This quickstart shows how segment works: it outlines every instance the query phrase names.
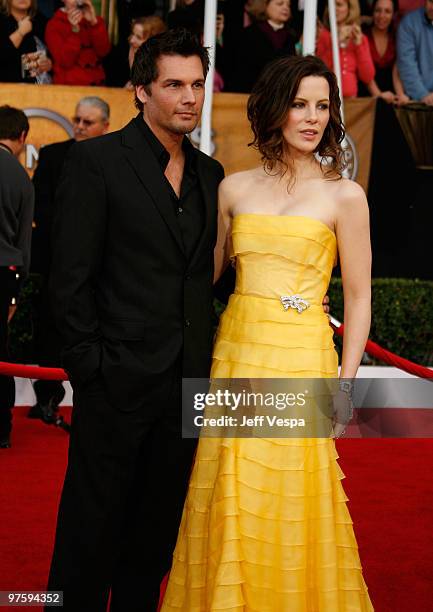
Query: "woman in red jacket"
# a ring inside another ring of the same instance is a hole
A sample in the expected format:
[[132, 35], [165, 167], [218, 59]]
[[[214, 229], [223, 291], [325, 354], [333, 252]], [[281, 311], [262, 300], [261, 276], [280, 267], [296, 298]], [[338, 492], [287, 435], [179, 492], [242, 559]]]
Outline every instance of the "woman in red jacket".
[[[343, 97], [356, 97], [358, 93], [358, 79], [367, 85], [374, 79], [375, 70], [367, 38], [362, 33], [359, 23], [360, 10], [358, 0], [336, 0], [336, 17], [338, 32]], [[330, 69], [333, 69], [331, 36], [328, 28], [322, 28], [317, 36], [316, 55], [322, 59]], [[324, 19], [325, 25], [329, 28], [329, 19], [327, 10], [325, 10]]]
[[108, 54], [110, 47], [108, 35], [103, 19], [96, 16], [91, 0], [63, 0], [65, 6], [58, 9], [47, 25], [45, 38], [48, 48], [53, 59], [53, 82], [57, 84], [78, 85], [100, 85], [104, 83], [105, 75], [101, 60]]

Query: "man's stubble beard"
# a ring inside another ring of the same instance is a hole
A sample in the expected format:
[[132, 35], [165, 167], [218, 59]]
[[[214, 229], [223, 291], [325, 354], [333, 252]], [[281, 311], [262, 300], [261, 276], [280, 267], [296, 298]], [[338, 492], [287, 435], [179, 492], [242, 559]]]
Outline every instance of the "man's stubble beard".
[[176, 125], [170, 125], [170, 128], [173, 133], [180, 135], [184, 135], [189, 134], [194, 131], [198, 124], [201, 116], [197, 116], [197, 121], [195, 121], [191, 127], [182, 126]]

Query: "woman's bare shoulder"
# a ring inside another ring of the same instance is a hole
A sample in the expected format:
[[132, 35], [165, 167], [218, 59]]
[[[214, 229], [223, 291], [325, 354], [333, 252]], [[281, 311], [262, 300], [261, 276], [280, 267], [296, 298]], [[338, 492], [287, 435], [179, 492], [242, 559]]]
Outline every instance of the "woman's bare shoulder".
[[342, 207], [348, 208], [349, 206], [362, 207], [368, 206], [365, 192], [361, 185], [350, 179], [343, 178], [335, 182], [335, 190], [334, 195], [336, 203], [339, 208]]
[[220, 184], [220, 192], [226, 197], [233, 198], [231, 197], [237, 198], [245, 194], [255, 183], [259, 178], [260, 174], [263, 173], [263, 169], [259, 167], [243, 171], [237, 172], [227, 176]]
[[334, 203], [335, 202], [336, 221], [337, 225], [343, 224], [349, 224], [349, 226], [362, 224], [368, 221], [369, 212], [367, 198], [364, 190], [359, 184], [352, 180], [343, 178], [339, 181], [336, 187]]

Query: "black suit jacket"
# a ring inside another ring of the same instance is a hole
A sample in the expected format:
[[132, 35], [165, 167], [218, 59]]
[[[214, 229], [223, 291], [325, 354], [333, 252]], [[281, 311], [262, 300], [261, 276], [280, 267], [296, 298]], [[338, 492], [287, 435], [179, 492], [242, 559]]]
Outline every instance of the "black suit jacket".
[[51, 232], [54, 210], [55, 194], [67, 153], [75, 140], [71, 139], [40, 148], [38, 164], [33, 177], [33, 183], [35, 190], [35, 202], [34, 219], [35, 225], [32, 237], [32, 252], [31, 267], [32, 271], [48, 275], [51, 258]]
[[122, 410], [132, 410], [142, 405], [155, 403], [155, 387], [163, 387], [163, 375], [182, 353], [183, 377], [203, 377], [209, 374], [212, 334], [212, 299], [213, 251], [217, 228], [217, 188], [224, 175], [220, 163], [198, 151], [196, 168], [205, 203], [205, 226], [195, 251], [188, 261], [185, 255], [178, 223], [162, 170], [134, 119], [120, 131], [74, 145], [70, 150], [57, 193], [53, 238], [53, 257], [51, 282], [54, 314], [66, 344], [63, 354], [63, 363], [74, 385], [82, 385], [96, 376], [101, 377], [110, 400]]

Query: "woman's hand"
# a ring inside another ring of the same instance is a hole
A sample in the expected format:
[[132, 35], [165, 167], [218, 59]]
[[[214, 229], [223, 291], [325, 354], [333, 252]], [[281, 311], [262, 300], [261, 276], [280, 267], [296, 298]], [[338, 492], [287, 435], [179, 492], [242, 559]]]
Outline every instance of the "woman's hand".
[[92, 25], [96, 25], [97, 21], [95, 10], [91, 1], [92, 0], [83, 0], [82, 4], [80, 5], [82, 6], [81, 11], [84, 18], [87, 21]]
[[338, 38], [340, 45], [342, 45], [346, 46], [349, 42], [352, 36], [352, 26], [350, 25], [342, 25], [338, 30]]
[[37, 52], [27, 53], [26, 58], [28, 68], [31, 72], [31, 76], [35, 76], [42, 73], [51, 71], [52, 67], [52, 63], [51, 59], [47, 58], [45, 52], [41, 51], [35, 51]]
[[427, 105], [432, 106], [433, 106], [433, 92], [428, 94], [423, 98], [420, 101]]
[[37, 61], [37, 73], [39, 74], [47, 72], [50, 72], [52, 69], [52, 60], [46, 56], [45, 52], [44, 54], [40, 55]]
[[343, 434], [348, 424], [351, 420], [353, 416], [353, 404], [351, 394], [342, 390], [338, 390], [333, 397], [333, 433], [331, 437], [339, 438]]
[[22, 19], [18, 21], [18, 31], [23, 37], [32, 31], [33, 27], [33, 25], [30, 17], [28, 16], [27, 16]]
[[396, 97], [394, 93], [390, 91], [384, 91], [379, 94], [379, 97], [389, 104], [392, 104], [396, 102]]
[[82, 21], [83, 17], [82, 11], [76, 8], [66, 9], [67, 16], [70, 23], [74, 32], [78, 32], [79, 30], [79, 23]]
[[402, 94], [398, 94], [395, 96], [395, 100], [394, 102], [397, 106], [401, 106], [407, 104], [411, 101], [410, 97], [403, 93]]
[[329, 303], [330, 302], [329, 297], [328, 295], [325, 295], [322, 302], [322, 305], [324, 313], [327, 314], [330, 312]]
[[356, 46], [360, 46], [362, 43], [363, 36], [362, 31], [359, 25], [355, 24], [352, 27], [352, 37], [353, 41]]

